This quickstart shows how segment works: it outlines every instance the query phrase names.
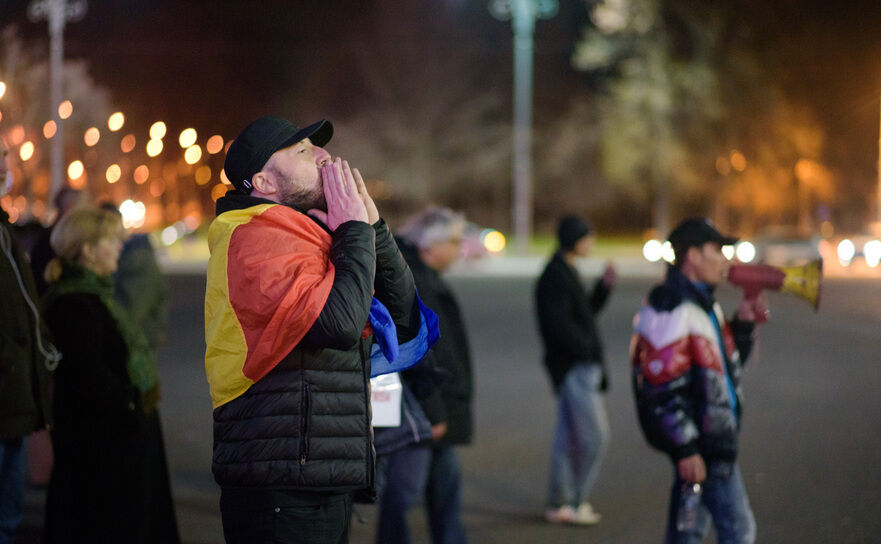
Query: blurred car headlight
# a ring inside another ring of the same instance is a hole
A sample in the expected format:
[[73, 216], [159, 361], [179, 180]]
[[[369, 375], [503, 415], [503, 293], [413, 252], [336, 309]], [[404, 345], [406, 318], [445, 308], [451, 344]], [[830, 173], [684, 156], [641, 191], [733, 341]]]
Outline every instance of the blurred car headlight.
[[863, 252], [865, 260], [868, 266], [876, 268], [881, 260], [881, 241], [877, 240], [869, 240], [864, 246]]
[[662, 244], [657, 240], [651, 239], [646, 242], [643, 247], [643, 256], [650, 262], [655, 262], [659, 261], [662, 257]]
[[735, 248], [735, 252], [737, 259], [744, 263], [750, 263], [756, 258], [756, 248], [750, 241], [744, 241], [737, 244]]
[[850, 264], [854, 257], [856, 252], [855, 246], [852, 241], [848, 239], [844, 239], [837, 245], [837, 255], [842, 266], [846, 266]]

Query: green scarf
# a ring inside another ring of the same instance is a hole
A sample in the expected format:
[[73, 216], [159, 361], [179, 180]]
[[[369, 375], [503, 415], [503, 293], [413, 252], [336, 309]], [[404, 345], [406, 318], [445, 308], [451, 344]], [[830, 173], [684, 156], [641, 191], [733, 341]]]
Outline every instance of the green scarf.
[[97, 295], [108, 311], [119, 333], [123, 339], [128, 351], [127, 370], [131, 383], [141, 391], [144, 411], [149, 413], [157, 406], [159, 398], [158, 385], [158, 374], [155, 360], [143, 333], [131, 319], [125, 310], [116, 303], [113, 297], [113, 283], [111, 278], [99, 276], [90, 270], [80, 266], [65, 264], [60, 279], [51, 286], [45, 297], [44, 304], [47, 309], [59, 296], [82, 293]]

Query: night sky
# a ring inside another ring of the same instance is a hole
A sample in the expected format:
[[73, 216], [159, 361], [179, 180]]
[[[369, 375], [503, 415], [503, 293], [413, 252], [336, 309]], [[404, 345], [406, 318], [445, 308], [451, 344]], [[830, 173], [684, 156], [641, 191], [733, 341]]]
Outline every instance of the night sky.
[[[346, 59], [354, 49], [369, 48], [376, 40], [390, 41], [405, 49], [424, 49], [426, 61], [444, 53], [445, 44], [467, 42], [477, 51], [497, 57], [503, 72], [511, 57], [510, 24], [492, 19], [485, 0], [376, 0], [272, 1], [90, 0], [86, 18], [66, 28], [66, 57], [87, 59], [96, 80], [110, 89], [114, 102], [136, 122], [150, 123], [152, 119], [169, 119], [171, 124], [188, 123], [205, 124], [229, 133], [246, 120], [276, 105], [281, 94], [294, 95], [315, 77], [329, 82], [324, 96], [309, 96], [299, 109], [311, 116], [322, 115], [309, 109], [330, 108], [342, 112], [359, 107], [352, 81], [346, 82], [345, 71], [352, 68]], [[874, 127], [881, 81], [881, 8], [876, 1], [834, 2], [815, 0], [744, 1], [741, 15], [769, 35], [781, 37], [768, 58], [768, 70], [788, 82], [788, 88], [816, 103], [834, 131], [840, 120]], [[587, 20], [587, 1], [563, 0], [557, 18], [537, 23], [536, 99], [550, 99], [562, 80], [587, 80], [568, 68], [568, 57], [581, 25]], [[28, 40], [44, 39], [47, 25], [26, 20], [27, 0], [0, 0], [0, 23], [15, 22]], [[791, 48], [786, 48], [786, 36], [792, 36]]]
[[[127, 125], [136, 130], [162, 118], [171, 132], [192, 125], [202, 132], [219, 132], [229, 139], [252, 118], [269, 113], [283, 114], [302, 124], [321, 117], [344, 118], [372, 105], [360, 90], [365, 75], [357, 72], [358, 53], [381, 46], [411, 56], [421, 54], [429, 65], [463, 44], [498, 68], [487, 73], [483, 84], [496, 87], [511, 95], [511, 24], [495, 20], [487, 11], [487, 0], [373, 0], [275, 1], [90, 0], [86, 19], [69, 25], [66, 32], [66, 58], [87, 59], [94, 80], [109, 89], [114, 104], [127, 114]], [[779, 82], [784, 91], [810, 106], [828, 136], [829, 153], [841, 163], [854, 165], [859, 175], [872, 180], [876, 164], [881, 86], [881, 3], [874, 1], [831, 2], [826, 0], [748, 0], [730, 3], [712, 0], [724, 6], [756, 34], [756, 46], [768, 51], [763, 60], [766, 76]], [[535, 92], [536, 124], [541, 125], [543, 113], [565, 103], [570, 93], [597, 91], [590, 76], [571, 70], [568, 59], [580, 29], [587, 21], [588, 1], [562, 0], [558, 17], [537, 23]], [[14, 21], [31, 44], [46, 39], [46, 24], [26, 20], [27, 0], [0, 1], [0, 26]]]

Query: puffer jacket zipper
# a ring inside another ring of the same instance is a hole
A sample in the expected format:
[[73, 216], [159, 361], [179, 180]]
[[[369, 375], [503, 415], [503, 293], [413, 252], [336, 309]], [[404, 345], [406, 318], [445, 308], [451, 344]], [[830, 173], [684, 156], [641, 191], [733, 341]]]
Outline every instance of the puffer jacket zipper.
[[359, 342], [359, 348], [362, 364], [362, 375], [364, 386], [364, 392], [365, 416], [367, 419], [366, 447], [367, 467], [367, 488], [372, 489], [374, 484], [375, 466], [375, 455], [372, 442], [371, 415], [371, 408], [370, 403], [371, 391], [369, 375], [370, 362], [369, 353], [365, 354], [365, 345], [366, 341], [362, 338]]
[[311, 418], [311, 403], [309, 383], [304, 381], [302, 390], [301, 401], [301, 410], [300, 433], [301, 438], [300, 445], [300, 454], [299, 461], [302, 466], [307, 462], [309, 450], [309, 425]]

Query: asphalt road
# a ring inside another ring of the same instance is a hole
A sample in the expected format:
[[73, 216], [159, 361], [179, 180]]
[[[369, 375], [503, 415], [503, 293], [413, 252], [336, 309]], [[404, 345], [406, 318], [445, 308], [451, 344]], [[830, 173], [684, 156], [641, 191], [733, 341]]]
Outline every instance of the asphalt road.
[[[868, 543], [881, 541], [881, 375], [878, 352], [881, 335], [881, 280], [836, 279], [825, 282], [821, 311], [816, 314], [800, 299], [772, 293], [772, 321], [762, 328], [760, 342], [744, 377], [745, 405], [741, 466], [758, 524], [760, 543]], [[613, 380], [607, 399], [612, 431], [611, 445], [591, 501], [604, 518], [596, 528], [551, 527], [541, 520], [554, 408], [550, 387], [542, 369], [531, 297], [533, 279], [520, 277], [490, 278], [459, 277], [450, 279], [462, 303], [476, 362], [476, 442], [461, 450], [465, 484], [465, 521], [472, 543], [648, 543], [661, 541], [671, 469], [669, 460], [647, 448], [638, 430], [630, 388], [627, 352], [633, 314], [654, 279], [623, 278], [600, 321]], [[219, 492], [211, 476], [211, 407], [203, 370], [203, 278], [195, 275], [171, 275], [172, 303], [168, 343], [158, 352], [164, 397], [161, 408], [177, 510], [184, 542], [194, 544], [223, 542], [217, 503]], [[41, 491], [29, 489], [26, 525], [18, 542], [30, 542], [39, 532]], [[365, 523], [353, 522], [352, 544], [371, 543], [376, 517], [373, 506], [359, 506], [357, 512]], [[417, 510], [410, 516], [417, 542], [427, 542], [423, 515]], [[738, 294], [726, 286], [718, 293], [724, 305], [731, 310]]]

